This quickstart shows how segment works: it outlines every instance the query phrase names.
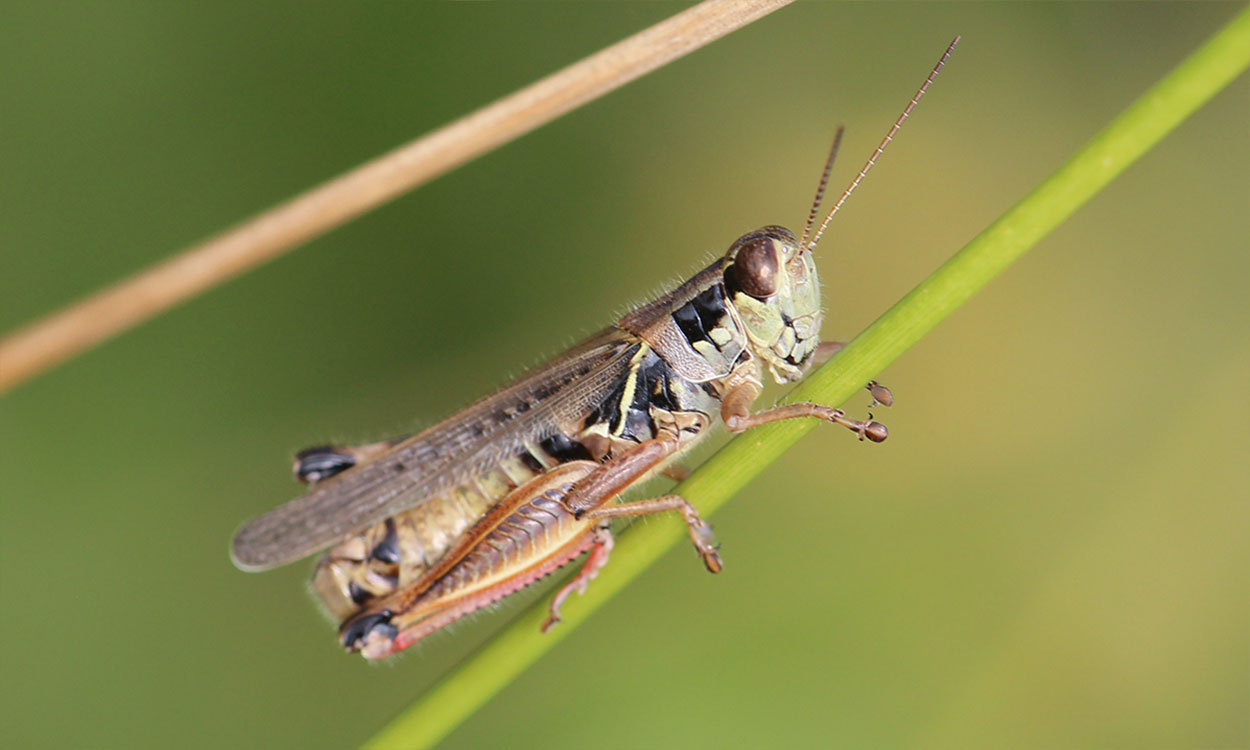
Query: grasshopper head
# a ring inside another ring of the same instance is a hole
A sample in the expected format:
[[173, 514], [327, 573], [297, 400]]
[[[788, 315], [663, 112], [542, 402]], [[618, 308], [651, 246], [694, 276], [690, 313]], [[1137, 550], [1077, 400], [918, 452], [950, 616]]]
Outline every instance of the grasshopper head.
[[725, 287], [747, 333], [752, 352], [766, 362], [775, 379], [781, 384], [801, 378], [818, 343], [822, 319], [819, 282], [812, 252], [802, 246], [793, 233], [781, 226], [767, 226], [741, 237], [733, 244], [722, 263]]
[[751, 351], [765, 361], [778, 383], [802, 378], [816, 348], [822, 320], [820, 293], [813, 252], [829, 223], [876, 162], [943, 67], [960, 40], [957, 35], [875, 151], [813, 232], [843, 132], [842, 127], [837, 128], [801, 240], [784, 227], [767, 226], [743, 236], [733, 244], [722, 263], [725, 288], [747, 332]]

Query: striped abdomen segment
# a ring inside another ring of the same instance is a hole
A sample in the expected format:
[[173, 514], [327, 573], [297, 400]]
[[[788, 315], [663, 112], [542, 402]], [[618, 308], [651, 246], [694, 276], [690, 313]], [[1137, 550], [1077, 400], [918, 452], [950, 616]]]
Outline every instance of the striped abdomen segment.
[[343, 624], [341, 633], [345, 647], [361, 650], [367, 658], [379, 658], [400, 650], [457, 619], [494, 602], [538, 580], [584, 552], [591, 545], [594, 522], [575, 518], [562, 503], [574, 485], [598, 466], [593, 461], [574, 461], [557, 467], [513, 491], [481, 520], [431, 573], [428, 586], [400, 590], [373, 603]]

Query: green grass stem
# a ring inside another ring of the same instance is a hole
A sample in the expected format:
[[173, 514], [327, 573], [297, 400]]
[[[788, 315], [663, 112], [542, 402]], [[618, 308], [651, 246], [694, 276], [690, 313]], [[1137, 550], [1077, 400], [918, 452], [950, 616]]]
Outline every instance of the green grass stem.
[[[1069, 216], [1191, 114], [1250, 66], [1250, 9], [1246, 9], [1136, 101], [1062, 167], [964, 247], [851, 342], [840, 354], [809, 377], [785, 399], [841, 404]], [[564, 623], [545, 636], [539, 633], [547, 602], [537, 603], [368, 741], [367, 748], [427, 748], [436, 744], [676, 544], [687, 543], [684, 523], [673, 513], [634, 528], [584, 596], [571, 598], [564, 608]], [[794, 420], [758, 428], [733, 440], [683, 482], [677, 490], [707, 514], [715, 511], [816, 425], [814, 420]]]

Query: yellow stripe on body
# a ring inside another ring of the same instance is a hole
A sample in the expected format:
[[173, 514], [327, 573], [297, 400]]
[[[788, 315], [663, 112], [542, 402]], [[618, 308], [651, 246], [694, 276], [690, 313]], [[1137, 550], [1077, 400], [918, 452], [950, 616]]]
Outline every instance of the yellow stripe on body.
[[619, 418], [617, 427], [611, 434], [616, 437], [621, 437], [627, 424], [627, 410], [633, 400], [636, 389], [641, 363], [650, 351], [650, 346], [643, 342], [636, 353], [631, 358], [629, 368], [629, 374], [623, 388], [622, 395], [618, 407]]

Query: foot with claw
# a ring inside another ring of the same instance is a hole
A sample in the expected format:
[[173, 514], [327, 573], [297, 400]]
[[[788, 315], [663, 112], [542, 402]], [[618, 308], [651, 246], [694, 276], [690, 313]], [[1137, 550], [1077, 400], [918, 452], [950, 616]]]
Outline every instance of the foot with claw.
[[678, 464], [670, 464], [661, 470], [662, 475], [674, 481], [679, 483], [686, 480], [691, 475], [691, 470], [685, 466]]
[[873, 408], [879, 405], [889, 407], [893, 405], [894, 399], [893, 395], [889, 388], [873, 380], [868, 383], [866, 388], [873, 397], [873, 401], [868, 408]]
[[867, 421], [849, 419], [841, 409], [833, 409], [824, 417], [830, 421], [843, 426], [858, 434], [860, 441], [867, 440], [879, 444], [888, 438], [888, 430], [885, 425], [875, 421], [870, 412]]
[[718, 553], [719, 545], [711, 528], [708, 524], [696, 516], [694, 522], [687, 519], [691, 537], [697, 550], [709, 572], [718, 573], [723, 570], [723, 563]]

